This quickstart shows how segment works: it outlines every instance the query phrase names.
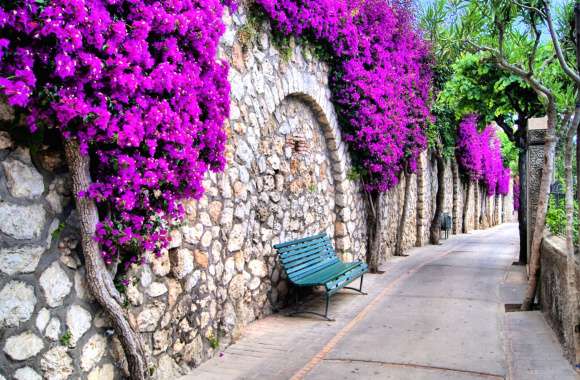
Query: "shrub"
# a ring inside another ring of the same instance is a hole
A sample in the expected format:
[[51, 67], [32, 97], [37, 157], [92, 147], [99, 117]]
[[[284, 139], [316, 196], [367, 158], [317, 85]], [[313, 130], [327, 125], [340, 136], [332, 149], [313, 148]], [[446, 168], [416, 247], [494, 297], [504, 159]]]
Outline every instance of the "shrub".
[[[553, 234], [565, 237], [566, 235], [566, 226], [567, 224], [565, 202], [563, 200], [557, 201], [551, 196], [550, 198], [548, 212], [546, 216], [546, 223], [549, 229]], [[573, 228], [575, 245], [577, 245], [579, 241], [579, 223], [578, 202], [575, 200], [574, 207], [574, 224]]]

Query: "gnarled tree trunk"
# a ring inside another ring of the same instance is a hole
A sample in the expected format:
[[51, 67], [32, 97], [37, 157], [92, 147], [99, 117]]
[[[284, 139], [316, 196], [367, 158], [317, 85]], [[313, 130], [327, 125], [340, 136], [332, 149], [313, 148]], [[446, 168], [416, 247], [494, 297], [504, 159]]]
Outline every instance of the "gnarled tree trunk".
[[480, 217], [481, 212], [480, 193], [480, 187], [479, 182], [475, 181], [474, 185], [474, 230], [475, 230], [479, 229]]
[[370, 273], [380, 273], [379, 268], [381, 255], [382, 255], [381, 241], [382, 223], [382, 208], [380, 204], [382, 193], [374, 191], [372, 192], [367, 192], [367, 226], [368, 230], [367, 239], [367, 252], [366, 259]]
[[114, 285], [113, 280], [104, 263], [97, 243], [94, 238], [96, 226], [98, 222], [98, 213], [94, 201], [86, 197], [78, 197], [79, 192], [87, 190], [91, 182], [89, 157], [81, 154], [78, 143], [72, 140], [64, 140], [64, 147], [68, 166], [71, 175], [76, 207], [80, 222], [80, 230], [82, 241], [82, 246], [85, 259], [85, 266], [88, 289], [110, 318], [123, 347], [126, 357], [131, 378], [140, 380], [148, 378], [147, 358], [141, 338], [136, 329], [130, 322], [122, 306], [123, 300]]
[[544, 161], [542, 171], [535, 222], [530, 251], [531, 256], [530, 261], [530, 274], [524, 300], [523, 300], [521, 309], [524, 311], [530, 310], [534, 302], [539, 277], [541, 253], [541, 243], [544, 235], [550, 188], [550, 184], [554, 165], [554, 155], [556, 143], [556, 135], [555, 135], [557, 115], [555, 101], [551, 96], [548, 100], [547, 112], [548, 124], [546, 132], [544, 151]]
[[519, 196], [518, 225], [519, 229], [520, 245], [518, 264], [523, 265], [527, 264], [528, 253], [527, 250], [527, 222], [525, 206], [526, 208], [526, 183], [525, 150], [520, 150], [518, 158], [519, 184], [520, 191]]
[[[576, 181], [580, 181], [580, 129], [579, 127], [577, 132], [576, 130]], [[580, 182], [576, 182], [576, 199], [579, 203], [580, 201]]]
[[437, 180], [438, 186], [436, 196], [436, 202], [435, 211], [430, 226], [430, 243], [434, 245], [439, 244], [441, 235], [441, 220], [443, 211], [445, 195], [445, 165], [444, 158], [440, 154], [436, 154], [437, 172]]
[[469, 206], [472, 181], [468, 181], [466, 189], [466, 195], [464, 199], [463, 209], [462, 216], [462, 232], [464, 233], [468, 233], [468, 228], [467, 219]]
[[459, 221], [459, 206], [458, 208], [459, 200], [459, 188], [460, 190], [459, 181], [459, 173], [458, 166], [455, 160], [451, 160], [451, 165], [453, 176], [453, 204], [452, 208], [453, 228], [453, 234], [460, 234]]
[[573, 151], [573, 140], [577, 130], [580, 119], [580, 107], [576, 107], [574, 118], [570, 126], [566, 137], [565, 150], [565, 173], [566, 191], [565, 195], [566, 213], [566, 240], [567, 262], [567, 268], [566, 272], [569, 314], [572, 320], [572, 336], [574, 345], [574, 364], [580, 364], [580, 335], [576, 328], [578, 324], [578, 302], [575, 253], [574, 238], [574, 205], [573, 172], [572, 164], [574, 152]]
[[411, 179], [412, 177], [410, 173], [405, 172], [405, 184], [404, 189], [403, 204], [402, 213], [398, 225], [394, 256], [404, 256], [403, 248], [402, 244], [405, 231], [404, 230], [407, 220], [408, 210], [409, 208], [410, 190]]

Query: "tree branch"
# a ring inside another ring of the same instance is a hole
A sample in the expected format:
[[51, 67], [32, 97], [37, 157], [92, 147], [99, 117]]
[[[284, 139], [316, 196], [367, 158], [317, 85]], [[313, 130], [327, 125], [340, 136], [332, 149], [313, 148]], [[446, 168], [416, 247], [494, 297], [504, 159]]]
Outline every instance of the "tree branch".
[[567, 75], [575, 82], [577, 86], [580, 86], [580, 75], [576, 72], [570, 68], [565, 59], [559, 40], [554, 27], [550, 9], [549, 2], [543, 0], [545, 11], [545, 16], [544, 18], [547, 24], [548, 28], [555, 51], [559, 62], [562, 68]]
[[469, 40], [465, 41], [477, 50], [482, 51], [490, 52], [495, 59], [498, 66], [503, 69], [518, 76], [528, 83], [537, 94], [548, 102], [555, 99], [554, 94], [545, 86], [533, 77], [533, 73], [527, 71], [518, 65], [509, 63], [503, 55], [496, 49], [485, 46], [480, 46]]
[[523, 4], [516, 0], [512, 0], [512, 2], [518, 6], [523, 8], [537, 13], [543, 18], [545, 18], [545, 16], [543, 12], [538, 8], [533, 6]]
[[535, 20], [534, 19], [536, 18], [532, 18], [531, 23], [532, 28], [535, 37], [533, 46], [532, 51], [528, 58], [528, 70], [529, 72], [533, 72], [533, 65], [536, 58], [537, 50], [538, 49], [541, 37], [541, 31], [538, 30]]
[[554, 54], [545, 60], [540, 67], [538, 71], [540, 73], [544, 71], [546, 67], [554, 61], [554, 58], [556, 58], [556, 55]]
[[515, 138], [513, 128], [508, 125], [505, 120], [503, 116], [499, 116], [494, 119], [494, 120], [498, 125], [505, 133], [509, 139], [510, 141], [515, 142]]

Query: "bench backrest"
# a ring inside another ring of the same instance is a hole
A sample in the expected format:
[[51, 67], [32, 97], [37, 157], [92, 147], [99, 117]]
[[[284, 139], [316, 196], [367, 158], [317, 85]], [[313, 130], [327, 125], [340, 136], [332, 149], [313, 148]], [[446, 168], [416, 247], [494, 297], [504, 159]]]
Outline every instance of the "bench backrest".
[[281, 262], [290, 280], [295, 282], [311, 274], [319, 271], [339, 261], [331, 242], [326, 232], [313, 236], [274, 245], [274, 247], [277, 251]]

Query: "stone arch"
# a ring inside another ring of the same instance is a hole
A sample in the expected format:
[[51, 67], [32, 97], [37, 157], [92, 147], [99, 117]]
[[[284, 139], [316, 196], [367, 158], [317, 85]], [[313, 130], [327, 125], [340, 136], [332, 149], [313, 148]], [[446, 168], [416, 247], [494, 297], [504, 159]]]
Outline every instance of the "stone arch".
[[347, 249], [351, 247], [350, 237], [346, 228], [347, 217], [351, 211], [346, 201], [346, 195], [348, 190], [347, 181], [347, 148], [342, 138], [333, 104], [331, 100], [331, 94], [329, 88], [313, 75], [309, 73], [302, 72], [296, 69], [289, 69], [285, 75], [277, 78], [276, 85], [279, 96], [274, 96], [274, 102], [269, 108], [270, 113], [274, 112], [287, 98], [295, 98], [307, 105], [313, 112], [325, 138], [325, 142], [330, 162], [335, 191], [335, 210], [336, 218], [334, 232], [334, 241], [336, 250], [339, 255], [344, 257]]

